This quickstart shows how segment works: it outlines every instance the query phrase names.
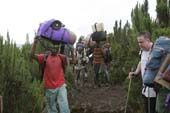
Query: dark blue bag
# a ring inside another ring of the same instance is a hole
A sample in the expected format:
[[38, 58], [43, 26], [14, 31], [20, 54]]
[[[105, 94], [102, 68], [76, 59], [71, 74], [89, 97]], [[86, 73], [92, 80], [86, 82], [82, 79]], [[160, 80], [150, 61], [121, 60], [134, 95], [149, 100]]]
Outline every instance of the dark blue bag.
[[157, 75], [158, 71], [166, 56], [170, 51], [170, 39], [166, 37], [162, 36], [160, 37], [156, 40], [153, 48], [150, 55], [149, 61], [147, 62], [144, 74], [144, 78], [143, 81], [145, 85], [149, 85], [153, 84], [155, 76]]

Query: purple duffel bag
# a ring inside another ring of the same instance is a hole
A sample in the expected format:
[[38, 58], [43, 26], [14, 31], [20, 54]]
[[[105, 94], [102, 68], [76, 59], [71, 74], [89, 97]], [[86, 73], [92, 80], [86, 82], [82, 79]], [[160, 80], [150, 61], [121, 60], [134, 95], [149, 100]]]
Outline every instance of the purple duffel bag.
[[70, 37], [68, 29], [65, 28], [63, 24], [59, 21], [54, 19], [50, 19], [52, 20], [46, 21], [40, 24], [37, 34], [37, 36], [39, 36], [46, 39], [56, 42], [58, 42], [69, 43], [70, 39]]

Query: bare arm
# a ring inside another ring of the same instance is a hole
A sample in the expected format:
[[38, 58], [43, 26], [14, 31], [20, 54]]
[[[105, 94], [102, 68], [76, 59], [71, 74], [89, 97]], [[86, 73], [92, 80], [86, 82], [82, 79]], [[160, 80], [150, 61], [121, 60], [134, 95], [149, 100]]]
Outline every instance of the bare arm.
[[141, 71], [141, 62], [139, 62], [137, 67], [135, 71], [136, 72], [129, 72], [129, 78], [133, 78], [135, 76], [133, 75], [138, 75]]
[[72, 60], [70, 61], [72, 64], [76, 64], [75, 58], [73, 50], [71, 50], [71, 56]]
[[74, 53], [74, 49], [73, 46], [68, 44], [67, 46], [68, 46], [71, 52], [71, 60], [68, 60], [71, 62], [69, 63], [76, 64]]
[[36, 45], [38, 41], [38, 37], [35, 37], [34, 40], [34, 42], [33, 42], [30, 54], [31, 57], [37, 60], [38, 60], [37, 54], [35, 54], [36, 46]]
[[136, 76], [137, 75], [141, 72], [141, 62], [139, 62], [135, 72]]

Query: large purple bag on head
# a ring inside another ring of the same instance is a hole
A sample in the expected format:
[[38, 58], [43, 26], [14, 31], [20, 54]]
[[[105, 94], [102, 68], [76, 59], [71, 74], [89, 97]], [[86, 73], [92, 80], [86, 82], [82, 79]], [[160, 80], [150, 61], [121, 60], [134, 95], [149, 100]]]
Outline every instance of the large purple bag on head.
[[57, 42], [69, 43], [70, 39], [69, 31], [68, 31], [60, 21], [54, 19], [50, 19], [52, 20], [46, 21], [40, 24], [37, 34], [37, 35], [41, 37], [52, 41]]

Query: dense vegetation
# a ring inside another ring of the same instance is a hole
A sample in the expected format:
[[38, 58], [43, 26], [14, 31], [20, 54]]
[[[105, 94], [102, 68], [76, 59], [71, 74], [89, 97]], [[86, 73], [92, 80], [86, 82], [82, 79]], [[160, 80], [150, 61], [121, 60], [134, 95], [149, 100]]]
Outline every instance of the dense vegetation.
[[[4, 100], [4, 113], [41, 113], [43, 109], [44, 105], [44, 100], [43, 89], [42, 84], [38, 77], [39, 73], [39, 68], [36, 62], [29, 58], [29, 53], [31, 46], [28, 40], [29, 38], [27, 34], [26, 40], [27, 39], [26, 43], [21, 48], [17, 47], [15, 43], [10, 40], [9, 32], [7, 33], [7, 40], [3, 40], [3, 36], [0, 36], [0, 95], [2, 95]], [[136, 4], [136, 7], [132, 10], [131, 14], [132, 24], [128, 22], [122, 26], [121, 20], [119, 21], [115, 21], [115, 25], [113, 27], [113, 32], [115, 33], [110, 33], [108, 40], [111, 43], [112, 47], [113, 64], [110, 70], [111, 80], [112, 84], [120, 84], [126, 87], [128, 86], [128, 81], [127, 76], [132, 67], [135, 68], [139, 60], [138, 54], [139, 50], [136, 39], [136, 34], [141, 31], [149, 31], [152, 35], [153, 41], [161, 35], [170, 36], [170, 1], [166, 0], [157, 0], [156, 13], [157, 11], [157, 18], [153, 20], [150, 16], [148, 12], [148, 0], [145, 0], [143, 4]], [[135, 113], [142, 111], [141, 102], [141, 98], [139, 98], [140, 92], [141, 82], [140, 77], [132, 81], [132, 87], [130, 99], [130, 104], [129, 108], [135, 108], [139, 110]], [[71, 69], [67, 69], [66, 73], [68, 81], [69, 87], [70, 91], [72, 87], [72, 82], [73, 80], [71, 76]], [[37, 51], [40, 52], [42, 51], [42, 47], [38, 47]]]

